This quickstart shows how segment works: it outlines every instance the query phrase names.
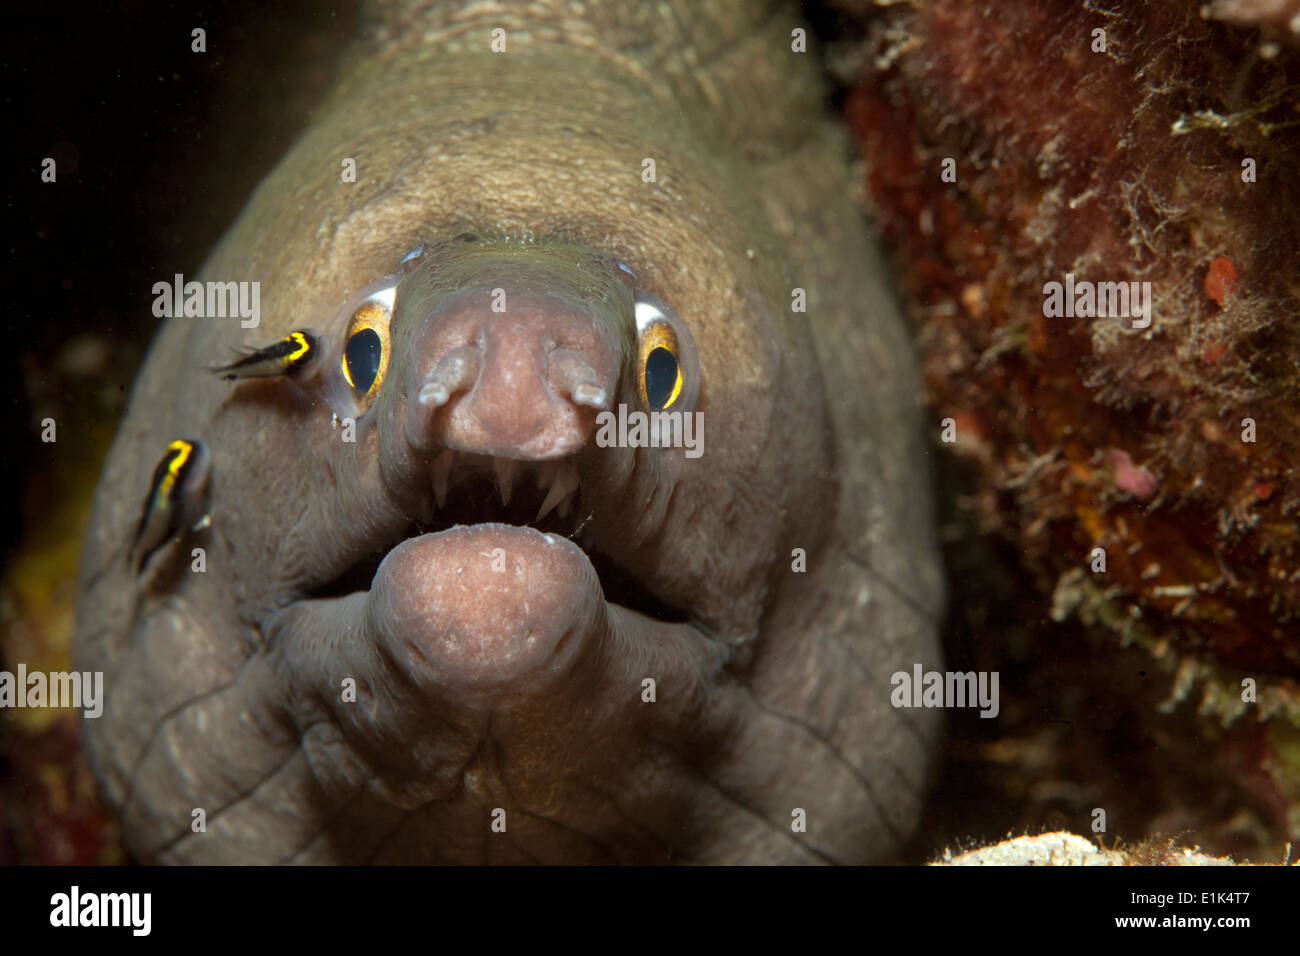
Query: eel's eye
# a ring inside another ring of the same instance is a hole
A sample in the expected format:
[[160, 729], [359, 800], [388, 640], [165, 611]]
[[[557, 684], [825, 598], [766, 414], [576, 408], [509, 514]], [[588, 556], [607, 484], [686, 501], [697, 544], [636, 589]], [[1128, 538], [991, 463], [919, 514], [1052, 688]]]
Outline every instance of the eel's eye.
[[345, 337], [341, 360], [342, 374], [352, 390], [357, 405], [363, 410], [369, 406], [383, 383], [389, 363], [389, 323], [393, 301], [392, 290], [388, 289], [386, 294], [378, 293], [362, 302], [351, 315]]
[[683, 321], [663, 302], [645, 292], [637, 292], [635, 312], [638, 335], [635, 368], [638, 400], [649, 411], [692, 411], [698, 393], [699, 381], [698, 359], [690, 332]]
[[681, 395], [683, 380], [681, 366], [678, 359], [679, 349], [675, 335], [671, 327], [665, 323], [654, 323], [641, 335], [638, 347], [638, 389], [641, 402], [651, 411], [669, 410]]

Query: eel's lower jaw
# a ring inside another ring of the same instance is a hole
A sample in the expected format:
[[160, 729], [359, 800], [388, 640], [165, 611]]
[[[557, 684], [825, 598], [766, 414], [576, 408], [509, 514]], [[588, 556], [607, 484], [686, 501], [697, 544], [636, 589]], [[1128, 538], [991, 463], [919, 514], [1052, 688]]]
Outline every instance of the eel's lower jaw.
[[[583, 667], [606, 668], [596, 658], [608, 653], [611, 639], [630, 640], [629, 650], [636, 651], [637, 638], [613, 633], [619, 620], [646, 639], [659, 624], [693, 635], [690, 613], [660, 601], [638, 576], [620, 567], [615, 557], [594, 550], [589, 543], [605, 518], [586, 503], [576, 457], [547, 460], [508, 459], [444, 449], [432, 461], [420, 519], [411, 523], [404, 538], [375, 553], [311, 598], [365, 597], [368, 607], [363, 640], [384, 646], [387, 660], [406, 660], [402, 670], [424, 671], [432, 693], [459, 695], [461, 705], [478, 693], [484, 707], [533, 693], [556, 668], [568, 668], [575, 653]], [[406, 672], [399, 683], [417, 679]]]
[[596, 654], [608, 628], [602, 591], [594, 570], [579, 549], [562, 536], [511, 525], [482, 523], [413, 537], [390, 551], [377, 573], [370, 595], [370, 620], [375, 640], [386, 643], [390, 655], [417, 684], [426, 684], [432, 695], [455, 707], [494, 709], [542, 692]]
[[[663, 766], [678, 750], [693, 753], [727, 739], [736, 713], [717, 696], [724, 652], [688, 624], [657, 621], [607, 601], [593, 565], [577, 545], [560, 535], [512, 525], [481, 523], [418, 535], [395, 546], [381, 562], [369, 591], [328, 600], [300, 601], [276, 616], [268, 638], [274, 698], [295, 723], [314, 786], [338, 830], [330, 837], [347, 856], [375, 861], [476, 862], [595, 862], [666, 861], [683, 843], [679, 818], [690, 774]], [[509, 818], [504, 837], [492, 830], [499, 813]], [[339, 694], [341, 682], [356, 694]]]

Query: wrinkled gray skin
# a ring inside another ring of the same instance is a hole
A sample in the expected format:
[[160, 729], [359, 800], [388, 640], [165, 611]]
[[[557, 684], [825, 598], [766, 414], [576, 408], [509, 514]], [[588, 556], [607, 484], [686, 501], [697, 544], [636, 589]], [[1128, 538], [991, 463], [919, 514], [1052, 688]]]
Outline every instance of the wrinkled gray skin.
[[[887, 859], [914, 830], [939, 723], [935, 712], [891, 708], [891, 673], [940, 663], [935, 631], [941, 599], [912, 356], [878, 256], [850, 199], [846, 140], [825, 113], [815, 53], [792, 53], [786, 4], [684, 2], [528, 5], [505, 17], [462, 13], [463, 4], [380, 8], [337, 88], [207, 261], [201, 279], [261, 281], [263, 324], [245, 331], [236, 319], [168, 319], [139, 378], [98, 489], [82, 562], [75, 652], [77, 668], [105, 671], [106, 712], [84, 726], [91, 761], [138, 860], [156, 862], [853, 862]], [[487, 284], [525, 292], [526, 308], [507, 319], [462, 309], [460, 345], [484, 347], [481, 377], [438, 413], [418, 420], [412, 396], [448, 344], [435, 342], [449, 311], [437, 297], [399, 286], [389, 373], [353, 444], [343, 441], [319, 390], [287, 381], [231, 384], [201, 370], [300, 327], [341, 335], [330, 316], [420, 241], [446, 241], [466, 230], [593, 251], [578, 290], [503, 263]], [[493, 523], [407, 536], [438, 521], [430, 475], [439, 449], [493, 442], [492, 455], [523, 458], [525, 404], [482, 384], [505, 353], [520, 357], [521, 394], [544, 395], [553, 426], [585, 447], [564, 452], [580, 471], [583, 538], [686, 620], [669, 624], [606, 601], [585, 551], [564, 537]], [[601, 366], [629, 344], [629, 303], [602, 259], [621, 260], [689, 325], [699, 352], [706, 453], [693, 461], [677, 450], [594, 448], [593, 411], [570, 402], [544, 362], [529, 373], [529, 349], [604, 322], [615, 331], [573, 340], [615, 400], [635, 403], [627, 365]], [[210, 528], [165, 544], [136, 579], [126, 559], [153, 466], [172, 437], [200, 437], [212, 452]], [[387, 553], [371, 584], [331, 584], [374, 552]], [[344, 157], [357, 159], [357, 183], [340, 182]], [[791, 312], [791, 289], [807, 290], [807, 313]], [[490, 52], [495, 27], [507, 30], [508, 52]], [[191, 548], [206, 549], [206, 572], [191, 571]], [[498, 546], [510, 565], [502, 575], [487, 566]], [[452, 420], [477, 400], [493, 414]], [[657, 182], [642, 182], [644, 157], [656, 160]], [[791, 570], [795, 548], [806, 550], [807, 572]], [[357, 681], [357, 702], [341, 699], [345, 678]], [[206, 832], [191, 828], [195, 808], [205, 810]], [[643, 700], [643, 679], [656, 681], [655, 702]]]

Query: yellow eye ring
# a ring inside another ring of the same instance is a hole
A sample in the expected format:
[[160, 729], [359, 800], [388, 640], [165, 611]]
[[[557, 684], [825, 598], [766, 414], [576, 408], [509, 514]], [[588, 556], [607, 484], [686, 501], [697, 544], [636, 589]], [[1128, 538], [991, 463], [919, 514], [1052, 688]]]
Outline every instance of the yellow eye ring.
[[349, 320], [340, 361], [343, 377], [352, 390], [362, 411], [370, 405], [384, 381], [389, 363], [391, 302], [377, 296], [363, 302], [354, 312]]
[[667, 322], [655, 322], [645, 327], [639, 336], [636, 372], [638, 396], [644, 407], [651, 411], [662, 411], [670, 409], [682, 394], [684, 380], [678, 340], [674, 329]]

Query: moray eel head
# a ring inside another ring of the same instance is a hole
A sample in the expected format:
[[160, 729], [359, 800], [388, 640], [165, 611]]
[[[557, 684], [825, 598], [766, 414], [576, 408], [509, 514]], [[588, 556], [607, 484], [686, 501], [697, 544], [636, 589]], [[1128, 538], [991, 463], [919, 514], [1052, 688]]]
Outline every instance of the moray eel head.
[[[370, 314], [377, 293], [368, 289], [341, 317], [337, 364], [327, 357], [320, 386], [342, 414], [358, 414], [356, 481], [339, 483], [335, 511], [343, 521], [314, 524], [319, 539], [303, 541], [305, 553], [329, 553], [343, 537], [361, 558], [315, 591], [309, 608], [292, 605], [277, 617], [276, 635], [313, 647], [346, 630], [381, 651], [379, 672], [354, 674], [368, 684], [413, 688], [390, 727], [364, 731], [400, 738], [431, 718], [472, 728], [441, 775], [475, 760], [495, 708], [510, 706], [515, 746], [543, 767], [539, 752], [582, 745], [589, 732], [578, 723], [567, 741], [555, 732], [573, 717], [573, 700], [584, 699], [603, 712], [601, 736], [633, 726], [661, 676], [687, 670], [707, 656], [707, 641], [692, 621], [696, 610], [665, 571], [688, 563], [672, 551], [691, 538], [673, 526], [690, 519], [671, 507], [674, 488], [691, 466], [682, 416], [694, 414], [700, 372], [689, 330], [666, 305], [636, 290], [629, 269], [608, 256], [564, 242], [522, 243], [465, 236], [421, 249], [392, 280], [391, 316], [381, 329]], [[619, 405], [623, 418], [642, 416], [641, 442], [618, 444]], [[644, 392], [645, 366], [672, 380]], [[640, 339], [669, 354], [651, 358]], [[434, 767], [413, 766], [409, 774], [419, 779]]]

